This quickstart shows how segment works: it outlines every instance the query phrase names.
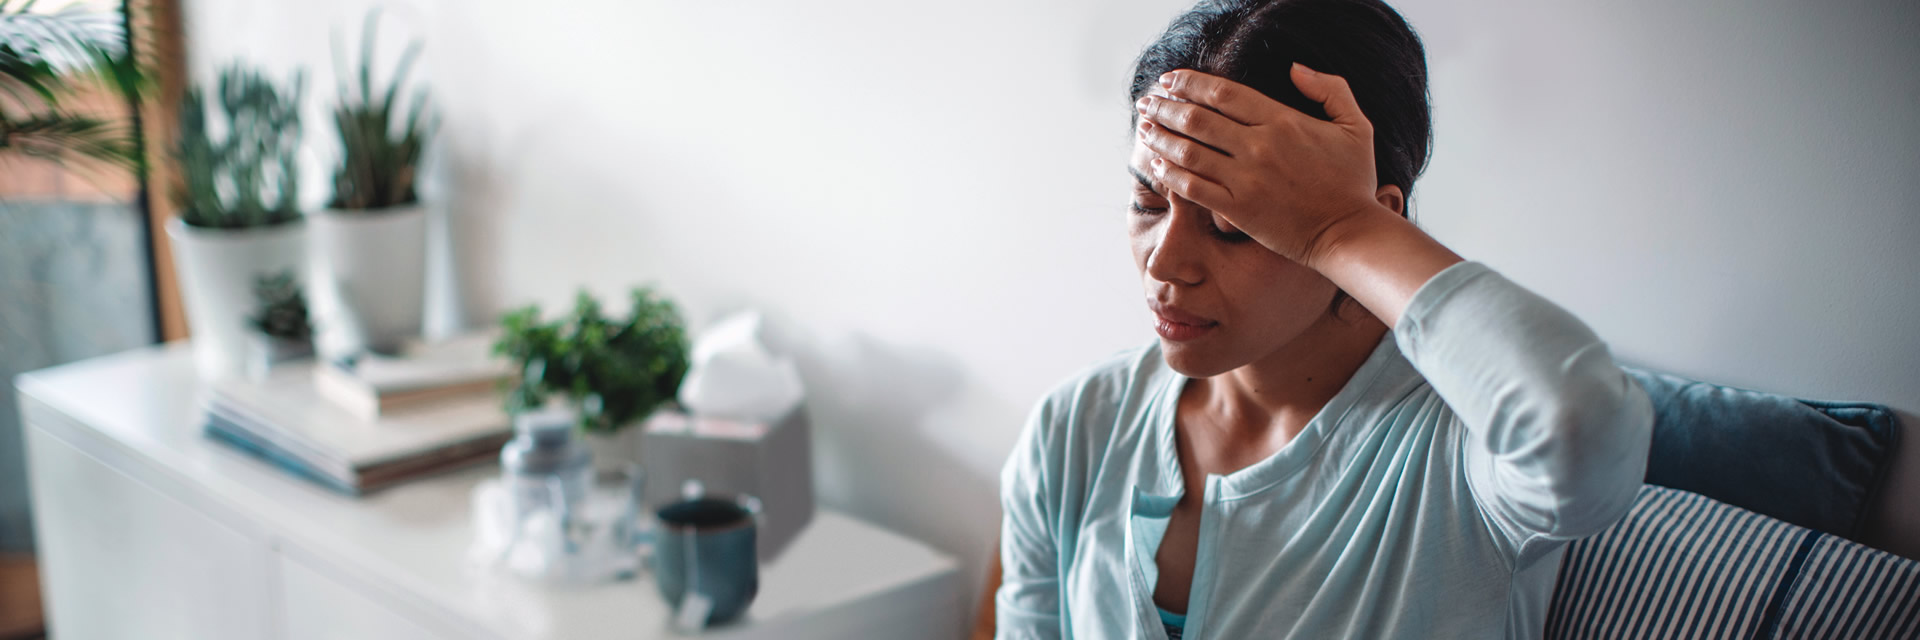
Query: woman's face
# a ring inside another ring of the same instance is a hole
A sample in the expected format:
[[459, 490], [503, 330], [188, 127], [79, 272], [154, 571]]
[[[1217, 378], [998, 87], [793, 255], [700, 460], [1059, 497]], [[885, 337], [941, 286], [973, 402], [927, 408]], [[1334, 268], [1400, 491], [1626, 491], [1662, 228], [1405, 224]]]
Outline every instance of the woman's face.
[[1291, 343], [1325, 315], [1338, 288], [1320, 274], [1268, 250], [1207, 209], [1169, 193], [1152, 179], [1150, 160], [1154, 153], [1136, 139], [1128, 166], [1136, 182], [1128, 215], [1131, 247], [1168, 365], [1188, 377], [1210, 377], [1244, 366]]

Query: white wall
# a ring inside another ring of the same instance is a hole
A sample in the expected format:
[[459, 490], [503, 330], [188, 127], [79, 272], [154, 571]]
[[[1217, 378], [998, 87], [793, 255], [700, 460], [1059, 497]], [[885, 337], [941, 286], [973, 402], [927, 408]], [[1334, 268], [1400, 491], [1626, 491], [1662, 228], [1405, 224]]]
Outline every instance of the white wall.
[[[1121, 229], [1128, 108], [1123, 92], [1132, 56], [1186, 3], [1182, 0], [920, 3], [865, 0], [699, 2], [419, 0], [394, 6], [392, 27], [423, 35], [444, 123], [444, 184], [461, 283], [441, 321], [487, 322], [499, 309], [530, 301], [561, 305], [576, 285], [610, 295], [633, 283], [658, 282], [700, 322], [749, 305], [775, 316], [782, 344], [800, 355], [813, 396], [825, 501], [926, 540], [982, 567], [997, 525], [996, 471], [1030, 404], [1055, 381], [1103, 355], [1151, 338]], [[1438, 136], [1433, 164], [1415, 199], [1420, 220], [1447, 243], [1564, 303], [1592, 323], [1626, 360], [1737, 385], [1821, 397], [1873, 400], [1920, 411], [1920, 160], [1918, 12], [1906, 2], [1589, 2], [1573, 5], [1512, 0], [1429, 0], [1401, 6], [1429, 43]], [[327, 88], [327, 28], [357, 24], [363, 4], [187, 0], [194, 68], [240, 53], [276, 66], [304, 62]]]

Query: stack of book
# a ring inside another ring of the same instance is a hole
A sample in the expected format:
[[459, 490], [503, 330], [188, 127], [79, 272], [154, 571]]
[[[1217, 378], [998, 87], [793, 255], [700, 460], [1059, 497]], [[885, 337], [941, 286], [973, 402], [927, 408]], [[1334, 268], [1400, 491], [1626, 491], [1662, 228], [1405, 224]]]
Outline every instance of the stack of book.
[[494, 458], [511, 431], [498, 389], [512, 373], [507, 362], [487, 356], [487, 336], [472, 336], [438, 344], [413, 347], [396, 356], [361, 356], [350, 362], [291, 364], [275, 368], [262, 379], [229, 379], [215, 382], [206, 404], [208, 435], [256, 455], [288, 471], [344, 493], [357, 495], [433, 473]]

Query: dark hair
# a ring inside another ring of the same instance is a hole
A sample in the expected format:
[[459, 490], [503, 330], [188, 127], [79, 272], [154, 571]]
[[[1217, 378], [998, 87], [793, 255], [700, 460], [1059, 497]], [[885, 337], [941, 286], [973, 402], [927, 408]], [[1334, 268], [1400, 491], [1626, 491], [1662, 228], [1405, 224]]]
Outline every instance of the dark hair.
[[[1301, 94], [1291, 80], [1290, 69], [1295, 61], [1315, 70], [1344, 77], [1374, 130], [1374, 153], [1378, 185], [1398, 185], [1409, 208], [1413, 183], [1426, 166], [1431, 146], [1431, 119], [1424, 49], [1417, 34], [1397, 12], [1379, 0], [1204, 0], [1177, 18], [1138, 58], [1129, 92], [1129, 103], [1147, 94], [1162, 74], [1177, 69], [1191, 69], [1231, 79], [1315, 118], [1328, 119], [1322, 107]], [[1347, 294], [1338, 293], [1330, 310], [1337, 311]]]

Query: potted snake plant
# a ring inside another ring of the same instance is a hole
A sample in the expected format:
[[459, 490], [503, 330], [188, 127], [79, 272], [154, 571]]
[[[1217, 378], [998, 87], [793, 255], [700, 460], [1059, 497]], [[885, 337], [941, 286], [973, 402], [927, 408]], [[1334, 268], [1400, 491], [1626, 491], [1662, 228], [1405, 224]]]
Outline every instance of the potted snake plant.
[[171, 155], [179, 168], [170, 195], [179, 215], [167, 224], [187, 313], [197, 365], [204, 375], [215, 377], [245, 373], [249, 353], [250, 317], [255, 310], [255, 285], [260, 277], [306, 269], [303, 216], [297, 202], [298, 187], [296, 157], [300, 141], [298, 108], [303, 82], [298, 72], [284, 88], [257, 71], [234, 62], [221, 72], [211, 95], [198, 86], [188, 91], [180, 107], [177, 139]]
[[427, 209], [416, 190], [419, 171], [432, 126], [424, 90], [415, 90], [404, 106], [399, 96], [421, 49], [417, 41], [407, 47], [384, 86], [376, 87], [372, 73], [378, 10], [368, 13], [362, 35], [360, 59], [352, 69], [341, 68], [338, 101], [331, 112], [342, 155], [333, 173], [332, 193], [325, 208], [312, 217], [316, 293], [308, 298], [329, 302], [315, 305], [324, 325], [341, 327], [356, 334], [342, 342], [357, 350], [390, 352], [423, 330]]

